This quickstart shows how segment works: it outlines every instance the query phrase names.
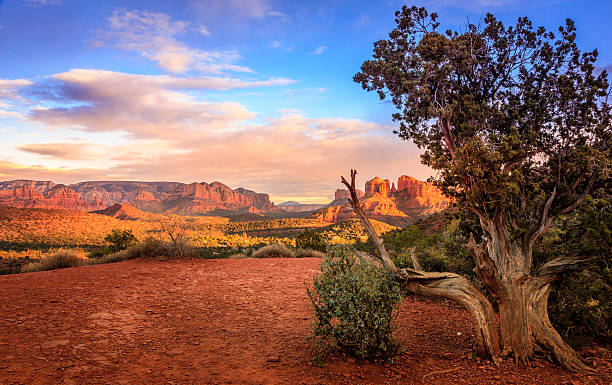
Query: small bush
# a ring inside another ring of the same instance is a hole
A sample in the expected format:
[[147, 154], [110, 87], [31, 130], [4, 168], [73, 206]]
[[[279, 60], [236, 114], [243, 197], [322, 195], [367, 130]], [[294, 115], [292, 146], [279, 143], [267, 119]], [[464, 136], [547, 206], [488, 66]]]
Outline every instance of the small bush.
[[308, 257], [317, 258], [321, 258], [325, 257], [325, 253], [318, 251], [310, 249], [304, 249], [300, 248], [296, 250], [295, 254], [296, 258], [303, 258]]
[[105, 241], [110, 244], [109, 249], [112, 252], [116, 252], [124, 250], [133, 245], [137, 242], [137, 238], [133, 234], [131, 229], [122, 230], [114, 229], [105, 237]]
[[566, 341], [572, 345], [578, 347], [596, 340], [604, 344], [609, 344], [612, 340], [612, 303], [610, 299], [610, 283], [612, 279], [612, 269], [596, 267], [589, 271], [579, 272], [565, 275], [555, 286], [551, 293], [549, 305], [549, 315], [552, 323]]
[[295, 256], [294, 252], [285, 246], [281, 245], [268, 245], [259, 249], [252, 254], [252, 258], [294, 258]]
[[90, 263], [93, 264], [97, 264], [110, 263], [124, 261], [130, 259], [138, 258], [139, 254], [135, 253], [133, 249], [125, 249], [127, 250], [122, 250], [115, 253], [107, 254], [100, 258], [91, 260]]
[[238, 253], [231, 255], [227, 258], [234, 259], [238, 259], [247, 258], [247, 256], [243, 253]]
[[75, 252], [68, 250], [59, 250], [59, 251], [47, 257], [42, 258], [39, 262], [32, 263], [22, 266], [21, 271], [24, 272], [32, 272], [50, 270], [73, 267], [82, 265], [82, 260]]
[[354, 256], [354, 250], [346, 246], [336, 246], [331, 249], [321, 265], [321, 273], [313, 278], [313, 289], [306, 290], [314, 308], [314, 320], [313, 333], [320, 357], [324, 357], [334, 348], [341, 348], [355, 358], [389, 360], [398, 352], [398, 345], [392, 337], [396, 316], [402, 297], [400, 287], [392, 275], [378, 267], [365, 263], [359, 263]]
[[198, 257], [200, 253], [197, 248], [195, 248], [190, 240], [185, 238], [178, 238], [171, 242], [164, 242], [160, 248], [159, 248], [157, 257], [168, 259], [175, 259], [194, 258]]
[[308, 229], [303, 232], [296, 237], [296, 248], [309, 249], [321, 252], [326, 252], [327, 246], [323, 240], [320, 233]]

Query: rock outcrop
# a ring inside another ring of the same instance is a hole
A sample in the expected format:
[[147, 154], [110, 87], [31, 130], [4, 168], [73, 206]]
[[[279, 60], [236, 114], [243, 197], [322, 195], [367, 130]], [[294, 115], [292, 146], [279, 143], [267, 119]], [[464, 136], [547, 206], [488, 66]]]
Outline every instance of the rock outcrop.
[[83, 211], [100, 210], [119, 203], [127, 203], [139, 210], [157, 213], [196, 214], [216, 210], [228, 210], [250, 212], [270, 211], [275, 206], [269, 199], [269, 195], [258, 193], [242, 188], [233, 189], [219, 182], [186, 184], [175, 182], [134, 182], [130, 181], [106, 182], [102, 181], [82, 182], [67, 186], [46, 182], [23, 180], [0, 182], [0, 205], [19, 207], [58, 208]]
[[375, 178], [371, 180], [366, 182], [365, 187], [365, 195], [371, 195], [377, 193], [382, 194], [380, 195], [385, 195], [390, 192], [390, 183], [388, 179], [384, 180], [376, 176]]
[[95, 213], [113, 217], [118, 219], [127, 220], [133, 220], [147, 218], [148, 214], [128, 204], [117, 203], [117, 204], [107, 207], [106, 209], [93, 211]]
[[[359, 196], [364, 209], [370, 218], [376, 219], [394, 225], [404, 225], [414, 221], [417, 217], [443, 210], [450, 204], [450, 200], [446, 197], [432, 184], [419, 181], [414, 178], [403, 175], [398, 179], [397, 184], [391, 184], [389, 180], [377, 177], [365, 182], [365, 193]], [[330, 222], [339, 222], [356, 217], [349, 205], [348, 199], [349, 191], [338, 189], [335, 194], [335, 199], [328, 206], [313, 213], [308, 217]]]

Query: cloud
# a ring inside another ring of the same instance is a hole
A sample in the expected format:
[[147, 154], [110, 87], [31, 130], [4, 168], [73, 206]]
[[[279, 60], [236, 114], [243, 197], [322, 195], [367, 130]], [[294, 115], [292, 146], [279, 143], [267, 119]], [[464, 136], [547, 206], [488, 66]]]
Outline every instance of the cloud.
[[[17, 111], [17, 107], [15, 106], [15, 102], [19, 102], [23, 100], [19, 94], [19, 90], [32, 84], [32, 82], [26, 79], [0, 79], [0, 116], [8, 117], [23, 118], [22, 113]], [[8, 107], [12, 110], [7, 110]]]
[[24, 0], [25, 3], [31, 6], [46, 6], [48, 5], [53, 6], [57, 6], [62, 5], [62, 1], [60, 0]]
[[209, 31], [206, 26], [202, 25], [200, 25], [198, 31], [199, 29], [200, 34], [204, 35], [205, 36], [211, 37], [212, 36], [210, 32]]
[[314, 50], [310, 52], [309, 51], [309, 55], [320, 55], [327, 51], [327, 48], [328, 47], [320, 45], [322, 46], [319, 46]]
[[[194, 70], [204, 73], [214, 73], [218, 74], [224, 71], [250, 73], [254, 73], [250, 68], [235, 64], [241, 57], [236, 50], [216, 51], [208, 51], [193, 48], [176, 39], [177, 35], [185, 34], [190, 31], [190, 23], [183, 21], [174, 21], [168, 14], [144, 11], [130, 11], [116, 10], [109, 19], [109, 26], [108, 30], [100, 34], [100, 40], [112, 42], [114, 46], [123, 50], [137, 52], [146, 59], [156, 62], [159, 67], [166, 71], [173, 73], [182, 73]], [[211, 36], [207, 28], [200, 25], [196, 30], [201, 34]]]
[[270, 7], [268, 5], [264, 0], [230, 0], [231, 6], [249, 17], [254, 18], [261, 18], [265, 17], [268, 12]]
[[[18, 147], [19, 150], [34, 154], [41, 155], [45, 157], [73, 160], [89, 160], [104, 157], [100, 147], [92, 143], [74, 142], [56, 142], [54, 143], [39, 143], [22, 145]], [[99, 151], [95, 151], [97, 147]]]
[[270, 48], [278, 48], [283, 50], [287, 52], [290, 52], [294, 50], [294, 46], [293, 45], [289, 46], [287, 46], [280, 42], [280, 41], [275, 40], [270, 43]]
[[100, 132], [124, 132], [136, 138], [155, 138], [162, 137], [168, 139], [193, 135], [203, 130], [218, 129], [229, 129], [236, 123], [254, 118], [256, 114], [249, 111], [241, 105], [233, 102], [219, 102], [213, 103], [202, 100], [179, 90], [220, 89], [255, 87], [286, 84], [291, 81], [284, 79], [248, 82], [225, 78], [180, 78], [162, 75], [136, 75], [100, 70], [73, 70], [69, 72], [53, 75], [54, 81], [47, 90], [42, 89], [38, 95], [43, 105], [45, 100], [64, 104], [56, 107], [39, 107], [31, 111], [29, 118], [56, 127], [69, 127], [83, 131]]

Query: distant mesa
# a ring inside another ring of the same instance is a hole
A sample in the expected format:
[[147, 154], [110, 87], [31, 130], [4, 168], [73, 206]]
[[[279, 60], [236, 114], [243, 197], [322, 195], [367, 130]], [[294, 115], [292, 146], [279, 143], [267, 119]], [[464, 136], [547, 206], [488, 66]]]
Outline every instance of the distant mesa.
[[281, 202], [278, 206], [280, 207], [285, 206], [292, 206], [301, 205], [301, 203], [294, 201], [287, 201], [282, 203]]
[[119, 203], [127, 204], [141, 211], [156, 213], [171, 213], [185, 215], [196, 215], [215, 210], [229, 210], [240, 212], [257, 213], [274, 209], [274, 205], [269, 199], [269, 195], [258, 193], [242, 188], [233, 189], [219, 182], [213, 182], [209, 184], [204, 182], [187, 184], [175, 182], [98, 181], [90, 181], [67, 185], [56, 184], [49, 181], [15, 180], [0, 183], [0, 205], [24, 208], [58, 208], [81, 211], [89, 211], [102, 210]]
[[291, 213], [302, 213], [309, 212], [320, 209], [326, 205], [322, 204], [304, 204], [294, 201], [287, 201], [282, 203], [277, 206], [277, 210], [284, 212]]

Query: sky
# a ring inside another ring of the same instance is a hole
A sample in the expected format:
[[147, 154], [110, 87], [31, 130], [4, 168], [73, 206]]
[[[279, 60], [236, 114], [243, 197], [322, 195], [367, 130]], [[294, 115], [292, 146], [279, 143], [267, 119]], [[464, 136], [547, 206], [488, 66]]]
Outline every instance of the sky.
[[375, 176], [396, 180], [402, 174], [424, 180], [435, 174], [420, 163], [418, 148], [393, 135], [393, 106], [362, 90], [352, 79], [364, 60], [371, 58], [374, 41], [385, 38], [394, 27], [394, 12], [404, 5], [422, 5], [438, 13], [442, 29], [460, 29], [468, 22], [479, 23], [489, 11], [508, 25], [527, 15], [536, 25], [555, 30], [568, 16], [576, 22], [579, 47], [583, 50], [599, 49], [599, 67], [612, 69], [612, 36], [609, 25], [612, 2], [607, 0], [425, 0], [414, 3], [391, 0], [335, 0], [313, 1], [249, 0], [99, 1], [65, 0], [0, 0], [0, 180], [23, 179], [49, 180], [66, 184], [88, 180], [119, 180], [201, 182], [221, 181], [233, 188], [242, 187], [269, 194], [275, 203], [292, 200], [308, 203], [327, 203], [340, 186], [339, 177], [355, 167], [360, 185]]

